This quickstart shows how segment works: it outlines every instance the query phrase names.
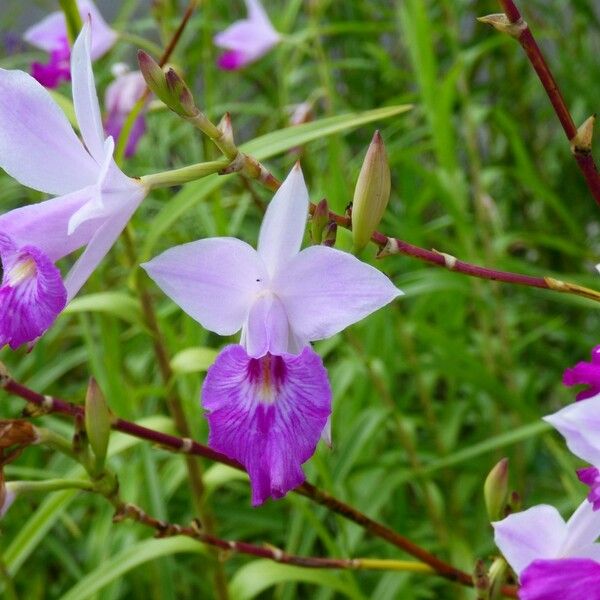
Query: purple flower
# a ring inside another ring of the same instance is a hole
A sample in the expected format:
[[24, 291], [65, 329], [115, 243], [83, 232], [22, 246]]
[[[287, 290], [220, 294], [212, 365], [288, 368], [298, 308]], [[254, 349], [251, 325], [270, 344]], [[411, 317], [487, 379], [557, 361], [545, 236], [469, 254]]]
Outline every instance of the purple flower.
[[[45, 64], [36, 62], [32, 64], [32, 76], [45, 86], [53, 89], [65, 81], [69, 81], [71, 76], [69, 65], [70, 53], [65, 17], [63, 11], [56, 11], [25, 31], [23, 38], [32, 45], [45, 51], [50, 55], [49, 62]], [[93, 39], [90, 50], [91, 58], [95, 60], [105, 54], [114, 44], [118, 35], [109, 27], [91, 0], [79, 0], [77, 4], [83, 21], [90, 19], [92, 24], [92, 35]]]
[[600, 600], [600, 564], [594, 560], [584, 559], [562, 559], [560, 560], [535, 560], [522, 573], [519, 594], [520, 600]]
[[259, 0], [245, 0], [248, 14], [248, 18], [234, 23], [225, 30], [214, 36], [214, 44], [226, 50], [218, 59], [218, 66], [225, 70], [237, 70], [259, 59], [280, 41], [281, 37], [273, 27], [264, 9]]
[[[119, 138], [120, 133], [125, 121], [137, 102], [143, 95], [146, 89], [146, 84], [141, 71], [129, 72], [125, 69], [116, 74], [115, 80], [106, 88], [105, 103], [107, 114], [104, 127], [107, 134], [112, 136], [115, 140]], [[132, 156], [135, 152], [138, 142], [146, 130], [145, 116], [141, 113], [136, 119], [130, 133], [125, 152], [126, 157]]]
[[331, 410], [331, 394], [325, 369], [308, 342], [329, 337], [388, 303], [402, 293], [381, 272], [346, 253], [322, 246], [313, 246], [300, 251], [308, 212], [308, 194], [300, 168], [296, 166], [286, 179], [268, 207], [260, 231], [257, 251], [244, 242], [231, 238], [209, 238], [172, 248], [143, 266], [163, 291], [204, 327], [221, 335], [232, 335], [241, 330], [241, 345], [226, 346], [209, 369], [202, 392], [202, 404], [207, 409], [210, 429], [209, 443], [213, 448], [242, 463], [251, 476], [253, 505], [261, 504], [270, 496], [278, 498], [305, 481], [301, 465], [312, 455], [321, 436], [328, 437], [328, 420]]
[[[525, 511], [510, 515], [501, 521], [492, 523], [495, 531], [495, 542], [508, 562], [519, 577], [523, 577], [528, 567], [535, 561], [546, 561], [558, 559], [592, 559], [600, 562], [600, 544], [595, 542], [600, 534], [600, 512], [595, 512], [589, 502], [585, 500], [566, 523], [554, 507], [547, 505], [537, 505]], [[539, 586], [543, 585], [545, 576], [542, 570]], [[531, 587], [531, 579], [527, 583]]]
[[566, 386], [585, 385], [589, 387], [576, 395], [576, 400], [583, 400], [600, 394], [600, 346], [596, 346], [592, 351], [591, 356], [591, 362], [579, 362], [573, 367], [565, 370], [563, 377], [563, 383]]
[[[49, 327], [67, 302], [75, 295], [110, 248], [147, 192], [139, 182], [124, 175], [113, 162], [113, 138], [104, 138], [90, 58], [90, 27], [87, 22], [73, 47], [72, 62], [74, 107], [83, 142], [78, 139], [65, 116], [46, 90], [25, 72], [0, 69], [0, 167], [22, 184], [59, 197], [11, 211], [0, 216], [0, 256], [3, 266], [3, 278], [0, 288], [0, 347], [8, 343], [13, 349], [24, 343], [33, 341]], [[54, 262], [84, 246], [85, 250], [70, 271], [63, 283]]]

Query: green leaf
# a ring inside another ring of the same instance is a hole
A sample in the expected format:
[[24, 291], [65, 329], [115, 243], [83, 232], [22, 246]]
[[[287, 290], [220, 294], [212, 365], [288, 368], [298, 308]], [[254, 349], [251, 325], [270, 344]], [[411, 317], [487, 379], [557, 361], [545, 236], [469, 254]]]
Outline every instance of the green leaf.
[[276, 563], [265, 559], [251, 562], [238, 570], [229, 585], [230, 597], [239, 600], [251, 600], [270, 587], [287, 582], [297, 582], [308, 583], [332, 589], [350, 598], [361, 600], [363, 596], [342, 580], [340, 576], [330, 571], [298, 567]]
[[103, 312], [109, 314], [136, 325], [143, 325], [140, 313], [138, 302], [130, 296], [121, 292], [98, 292], [76, 298], [69, 303], [63, 312], [67, 314], [72, 314], [84, 312]]
[[[398, 105], [371, 110], [361, 113], [354, 113], [326, 118], [314, 122], [287, 128], [262, 136], [242, 145], [240, 149], [259, 160], [264, 160], [297, 146], [337, 133], [358, 127], [374, 121], [386, 119], [410, 111], [412, 105]], [[188, 184], [169, 201], [154, 218], [146, 236], [141, 255], [141, 262], [150, 259], [154, 247], [168, 229], [187, 211], [202, 201], [211, 193], [223, 184], [226, 178], [218, 175], [212, 175], [195, 182]]]
[[218, 351], [214, 349], [206, 347], [190, 347], [179, 352], [171, 359], [171, 367], [175, 373], [189, 373], [204, 372], [212, 365], [216, 358]]
[[149, 561], [162, 557], [184, 552], [189, 553], [206, 553], [206, 547], [199, 542], [183, 536], [161, 539], [151, 539], [140, 542], [126, 548], [98, 566], [84, 577], [63, 596], [61, 600], [84, 600], [91, 597], [96, 593], [131, 570]]

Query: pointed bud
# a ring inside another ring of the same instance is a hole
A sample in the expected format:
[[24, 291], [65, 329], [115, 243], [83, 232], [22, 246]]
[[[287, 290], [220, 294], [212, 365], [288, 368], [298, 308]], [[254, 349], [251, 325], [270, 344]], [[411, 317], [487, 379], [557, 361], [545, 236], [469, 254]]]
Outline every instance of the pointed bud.
[[595, 115], [592, 115], [578, 128], [576, 136], [571, 140], [571, 148], [574, 153], [587, 154], [591, 153], [592, 149], [592, 144], [593, 132], [595, 121]]
[[90, 446], [93, 452], [95, 460], [95, 470], [98, 472], [102, 471], [107, 452], [108, 445], [111, 427], [111, 417], [109, 409], [104, 397], [95, 379], [91, 378], [87, 390], [85, 406], [85, 427]]
[[508, 468], [509, 462], [507, 458], [502, 458], [494, 467], [490, 472], [487, 477], [484, 484], [484, 497], [488, 515], [491, 521], [497, 520], [503, 517], [508, 495]]
[[168, 105], [169, 95], [165, 75], [162, 69], [159, 65], [149, 54], [142, 50], [138, 50], [138, 62], [140, 70], [149, 89], [164, 103]]
[[322, 199], [316, 206], [312, 215], [310, 226], [311, 237], [313, 244], [321, 244], [323, 237], [323, 233], [327, 225], [329, 217], [329, 213], [328, 204], [326, 199]]
[[194, 99], [192, 94], [185, 82], [174, 69], [170, 68], [166, 74], [166, 79], [167, 85], [171, 99], [169, 106], [176, 113], [186, 117], [193, 117], [198, 111], [195, 105]]
[[335, 222], [329, 222], [325, 228], [322, 240], [322, 245], [329, 247], [333, 247], [336, 243], [337, 231], [337, 226]]
[[502, 593], [502, 588], [505, 582], [507, 573], [507, 564], [504, 558], [499, 557], [494, 560], [489, 570], [490, 592], [489, 596], [490, 600], [499, 600], [504, 597]]
[[390, 195], [390, 172], [386, 152], [380, 133], [376, 131], [367, 152], [357, 180], [352, 207], [352, 231], [355, 250], [359, 250], [366, 246], [377, 227], [385, 211]]
[[217, 127], [222, 135], [222, 139], [235, 146], [234, 136], [232, 126], [230, 113], [226, 112], [221, 119]]

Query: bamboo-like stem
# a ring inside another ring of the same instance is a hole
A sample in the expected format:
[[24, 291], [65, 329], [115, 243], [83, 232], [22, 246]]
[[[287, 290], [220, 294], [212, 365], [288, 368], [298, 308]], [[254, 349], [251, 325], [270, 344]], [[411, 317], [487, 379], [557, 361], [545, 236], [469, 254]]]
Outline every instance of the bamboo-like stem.
[[289, 554], [279, 548], [268, 545], [260, 546], [242, 541], [226, 540], [207, 534], [199, 523], [194, 523], [190, 526], [184, 526], [159, 520], [149, 515], [141, 508], [132, 504], [124, 503], [116, 503], [116, 513], [114, 519], [117, 523], [126, 519], [130, 519], [154, 529], [158, 538], [183, 535], [230, 553], [238, 553], [268, 559], [277, 562], [304, 568], [325, 569], [336, 569], [402, 571], [435, 575], [435, 570], [428, 565], [421, 562], [388, 559], [338, 558], [309, 557]]
[[[384, 540], [428, 565], [440, 576], [466, 586], [472, 586], [472, 577], [467, 573], [454, 567], [430, 553], [399, 533], [372, 519], [360, 511], [309, 483], [306, 482], [293, 491], [353, 522], [371, 534]], [[189, 438], [181, 438], [153, 430], [125, 420], [116, 418], [110, 426], [115, 430], [157, 444], [169, 450], [202, 457], [225, 464], [240, 470], [244, 470], [240, 464], [217, 452]], [[84, 415], [84, 408], [54, 397], [40, 394], [16, 381], [11, 377], [2, 363], [0, 363], [0, 387], [9, 393], [19, 397], [47, 412], [54, 412], [81, 419]], [[516, 590], [508, 585], [504, 590], [505, 596], [516, 597]]]
[[[556, 81], [528, 25], [522, 18], [521, 14], [513, 0], [498, 0], [512, 29], [505, 29], [501, 26], [495, 28], [503, 30], [515, 37], [525, 52], [541, 83], [545, 90], [570, 144], [573, 155], [586, 181], [588, 187], [597, 204], [600, 204], [600, 175], [591, 152], [591, 145], [580, 141], [578, 134], [578, 129], [574, 122]], [[495, 24], [490, 20], [490, 24]]]

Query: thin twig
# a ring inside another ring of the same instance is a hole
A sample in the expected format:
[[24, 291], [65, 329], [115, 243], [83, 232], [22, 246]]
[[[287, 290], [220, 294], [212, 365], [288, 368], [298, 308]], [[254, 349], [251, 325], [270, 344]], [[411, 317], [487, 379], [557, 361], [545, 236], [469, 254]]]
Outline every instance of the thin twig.
[[[355, 523], [373, 535], [386, 541], [432, 567], [438, 575], [466, 586], [472, 586], [472, 578], [468, 573], [456, 568], [428, 552], [397, 532], [374, 520], [358, 510], [306, 481], [293, 491]], [[122, 419], [115, 419], [112, 423], [112, 428], [123, 433], [157, 444], [169, 450], [202, 457], [225, 464], [240, 470], [244, 470], [240, 464], [213, 450], [189, 438], [181, 438], [153, 430]], [[56, 412], [75, 418], [83, 418], [84, 408], [54, 397], [40, 394], [11, 378], [4, 365], [0, 364], [0, 387], [38, 407], [45, 413]], [[516, 597], [516, 590], [508, 585], [503, 592], [510, 597]]]
[[[490, 23], [500, 30], [510, 34], [520, 43], [545, 90], [570, 144], [573, 155], [586, 181], [588, 187], [596, 202], [600, 205], [600, 174], [594, 161], [591, 151], [591, 130], [585, 131], [586, 124], [591, 128], [593, 124], [593, 120], [584, 124], [580, 135], [553, 75], [527, 23], [523, 19], [513, 0], [498, 0], [508, 21], [506, 26], [492, 20], [493, 14], [480, 20]], [[580, 138], [585, 137], [587, 133], [590, 137], [589, 140]]]

